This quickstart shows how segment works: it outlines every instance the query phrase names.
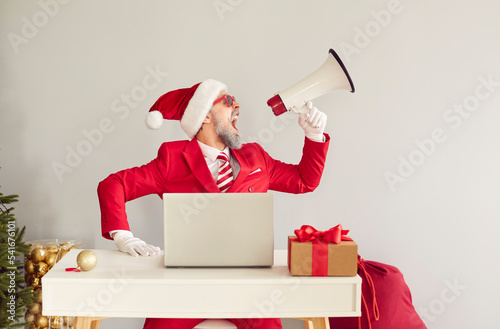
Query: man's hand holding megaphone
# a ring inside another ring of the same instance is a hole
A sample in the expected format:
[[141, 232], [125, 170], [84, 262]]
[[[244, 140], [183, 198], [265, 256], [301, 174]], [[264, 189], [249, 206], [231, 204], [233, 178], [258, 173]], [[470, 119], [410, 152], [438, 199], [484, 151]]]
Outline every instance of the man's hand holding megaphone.
[[324, 131], [327, 120], [326, 114], [320, 111], [315, 107], [313, 105], [311, 101], [307, 101], [305, 105], [309, 109], [309, 113], [301, 113], [298, 120], [299, 124], [305, 132], [305, 136], [312, 141], [321, 142], [325, 142]]

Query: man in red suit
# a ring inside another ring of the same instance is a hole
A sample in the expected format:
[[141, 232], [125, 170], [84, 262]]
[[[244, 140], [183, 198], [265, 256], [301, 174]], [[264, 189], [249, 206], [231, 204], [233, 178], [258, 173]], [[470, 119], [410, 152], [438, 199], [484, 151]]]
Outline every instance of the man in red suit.
[[[160, 128], [164, 119], [179, 120], [182, 127], [191, 140], [162, 143], [157, 158], [142, 166], [124, 170], [110, 175], [98, 185], [98, 194], [101, 212], [102, 233], [105, 238], [114, 240], [119, 250], [135, 256], [150, 256], [159, 254], [161, 250], [133, 236], [130, 230], [125, 210], [125, 202], [150, 194], [158, 194], [161, 198], [163, 193], [261, 193], [270, 190], [292, 193], [304, 193], [313, 191], [320, 183], [330, 139], [328, 135], [323, 133], [326, 123], [326, 115], [319, 111], [309, 102], [310, 115], [299, 117], [299, 124], [304, 130], [306, 136], [301, 160], [298, 165], [287, 164], [273, 158], [257, 143], [242, 144], [236, 124], [238, 119], [240, 106], [233, 96], [227, 95], [227, 87], [221, 82], [209, 79], [188, 88], [174, 90], [160, 97], [150, 110], [145, 122], [149, 128], [156, 129]], [[191, 329], [204, 319], [146, 319], [144, 329], [168, 328]], [[281, 329], [280, 319], [232, 319], [239, 329]], [[224, 182], [218, 180], [222, 177], [219, 168], [224, 168]]]

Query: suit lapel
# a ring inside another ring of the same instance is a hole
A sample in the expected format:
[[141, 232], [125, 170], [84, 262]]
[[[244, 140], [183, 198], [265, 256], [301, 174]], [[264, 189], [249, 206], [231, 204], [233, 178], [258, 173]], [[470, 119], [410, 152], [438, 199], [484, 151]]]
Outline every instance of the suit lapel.
[[196, 178], [205, 188], [208, 192], [213, 193], [221, 193], [217, 186], [214, 180], [212, 175], [209, 170], [205, 159], [196, 139], [194, 138], [188, 143], [187, 143], [183, 153], [184, 158], [191, 171]]

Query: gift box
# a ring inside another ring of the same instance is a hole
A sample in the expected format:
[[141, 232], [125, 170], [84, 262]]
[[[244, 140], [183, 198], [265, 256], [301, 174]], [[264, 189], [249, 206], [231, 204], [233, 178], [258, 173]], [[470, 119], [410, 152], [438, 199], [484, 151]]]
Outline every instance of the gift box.
[[288, 236], [288, 266], [292, 276], [357, 276], [358, 245], [351, 238], [347, 236], [348, 230], [343, 230], [340, 224], [326, 231], [319, 231], [311, 226], [307, 225], [302, 226], [300, 230], [295, 230], [295, 236]]

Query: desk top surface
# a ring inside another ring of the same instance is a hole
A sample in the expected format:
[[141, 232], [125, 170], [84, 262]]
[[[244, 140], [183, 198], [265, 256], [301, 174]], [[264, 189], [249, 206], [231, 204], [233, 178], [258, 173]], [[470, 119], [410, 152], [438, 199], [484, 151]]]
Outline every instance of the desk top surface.
[[[286, 251], [275, 252], [275, 264], [281, 264], [267, 268], [164, 268], [162, 255], [151, 257], [134, 257], [116, 250], [94, 250], [98, 259], [97, 265], [93, 270], [85, 272], [66, 272], [65, 268], [76, 267], [76, 257], [81, 250], [76, 249], [71, 251], [62, 259], [42, 278], [44, 314], [50, 315], [105, 316], [130, 317], [197, 317], [212, 318], [251, 317], [306, 317], [327, 314], [333, 316], [359, 316], [361, 280], [359, 276], [351, 277], [291, 277], [286, 264]], [[272, 300], [272, 312], [255, 312], [260, 304]]]
[[212, 283], [223, 284], [242, 283], [242, 281], [264, 283], [288, 280], [308, 280], [318, 284], [331, 284], [335, 281], [339, 283], [355, 283], [359, 281], [359, 277], [291, 277], [286, 264], [286, 251], [275, 251], [275, 266], [259, 268], [166, 268], [163, 264], [163, 255], [148, 257], [133, 257], [125, 253], [114, 250], [92, 250], [97, 254], [98, 262], [93, 270], [85, 272], [66, 272], [65, 268], [77, 266], [76, 257], [81, 250], [76, 249], [71, 251], [62, 259], [43, 277], [44, 281], [64, 282], [73, 281], [92, 283], [121, 277], [135, 282], [148, 281], [160, 281], [164, 283], [173, 282], [180, 284], [184, 282], [194, 284], [197, 280], [201, 283]]

